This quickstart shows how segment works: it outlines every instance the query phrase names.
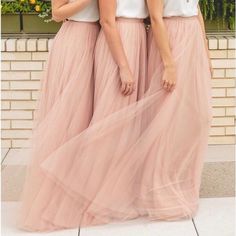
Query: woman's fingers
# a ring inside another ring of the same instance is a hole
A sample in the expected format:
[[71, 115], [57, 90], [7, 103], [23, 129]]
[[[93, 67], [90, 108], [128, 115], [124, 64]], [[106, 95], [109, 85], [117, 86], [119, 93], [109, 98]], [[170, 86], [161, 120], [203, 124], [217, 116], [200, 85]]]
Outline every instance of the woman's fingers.
[[125, 94], [124, 95], [128, 96], [132, 94], [133, 90], [133, 87], [131, 83], [127, 83], [126, 87], [127, 89]]
[[175, 85], [176, 84], [171, 81], [163, 80], [163, 87], [165, 90], [169, 92], [173, 90], [175, 86]]
[[168, 81], [164, 80], [163, 83], [163, 87], [166, 91], [168, 88]]
[[126, 83], [125, 87], [125, 91], [124, 89], [123, 95], [125, 95], [125, 97], [129, 89]]
[[168, 84], [168, 91], [171, 91], [173, 87], [173, 83], [170, 81]]
[[121, 92], [124, 96], [126, 94], [127, 86], [128, 85], [124, 82], [122, 82], [121, 88]]
[[123, 81], [121, 84], [121, 92], [123, 95], [126, 89], [126, 85]]
[[174, 83], [176, 82], [172, 83], [171, 91], [173, 91], [175, 88], [176, 83]]
[[134, 90], [134, 83], [130, 82], [122, 82], [121, 89], [122, 94], [126, 96], [128, 96], [132, 94]]
[[131, 95], [135, 90], [135, 83], [132, 83], [130, 86], [130, 91], [129, 95]]

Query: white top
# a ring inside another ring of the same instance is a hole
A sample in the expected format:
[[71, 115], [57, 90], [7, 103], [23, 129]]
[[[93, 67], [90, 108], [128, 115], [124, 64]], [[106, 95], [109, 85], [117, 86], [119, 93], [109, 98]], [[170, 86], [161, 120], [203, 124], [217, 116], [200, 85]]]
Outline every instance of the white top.
[[116, 13], [116, 17], [133, 18], [139, 18], [143, 19], [147, 17], [148, 17], [148, 12], [146, 4], [146, 0], [117, 0], [117, 6]]
[[198, 4], [199, 0], [164, 0], [164, 12], [163, 16], [166, 17], [176, 16], [189, 17], [193, 16], [198, 15]]
[[[99, 13], [97, 0], [92, 0], [91, 3], [79, 12], [68, 18], [70, 20], [78, 21], [91, 22], [95, 22], [99, 20]], [[76, 0], [69, 0], [71, 2]]]

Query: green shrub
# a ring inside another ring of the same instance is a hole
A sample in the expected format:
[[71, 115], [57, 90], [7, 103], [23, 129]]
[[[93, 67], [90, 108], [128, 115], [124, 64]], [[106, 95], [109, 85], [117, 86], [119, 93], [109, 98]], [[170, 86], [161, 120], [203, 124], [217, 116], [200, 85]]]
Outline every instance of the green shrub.
[[[205, 20], [217, 20], [222, 19], [227, 25], [230, 30], [235, 29], [235, 0], [200, 0], [200, 5], [203, 16]], [[14, 0], [10, 1], [3, 1], [1, 4], [2, 8], [1, 9], [2, 14], [11, 13], [16, 13], [20, 12], [25, 13], [33, 13], [31, 12], [37, 13], [40, 17], [45, 18], [46, 22], [50, 21], [51, 9], [51, 2], [46, 0]]]
[[200, 5], [203, 16], [205, 20], [219, 20], [221, 19], [227, 24], [228, 28], [232, 30], [235, 29], [235, 0], [200, 0]]
[[40, 0], [16, 0], [12, 1], [3, 1], [1, 4], [1, 13], [3, 14], [12, 13], [10, 14], [19, 13], [36, 13], [39, 17], [44, 18], [45, 18], [44, 21], [47, 22], [51, 21], [51, 3], [50, 1]]

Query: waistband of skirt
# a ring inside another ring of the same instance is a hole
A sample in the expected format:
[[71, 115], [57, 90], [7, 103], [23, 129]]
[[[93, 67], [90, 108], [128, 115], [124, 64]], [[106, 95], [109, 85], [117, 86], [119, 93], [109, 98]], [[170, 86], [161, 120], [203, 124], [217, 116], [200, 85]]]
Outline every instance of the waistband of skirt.
[[188, 17], [181, 16], [177, 16], [163, 17], [164, 20], [176, 20], [181, 21], [194, 20], [198, 19], [198, 16], [196, 15], [192, 16], [186, 16]]
[[130, 22], [143, 23], [144, 19], [140, 18], [130, 18], [120, 17], [116, 17], [117, 22], [118, 21], [125, 22]]
[[66, 19], [66, 20], [63, 21], [66, 22], [73, 22], [82, 24], [86, 24], [97, 25], [99, 24], [99, 21], [92, 22], [88, 21], [78, 21], [70, 19]]

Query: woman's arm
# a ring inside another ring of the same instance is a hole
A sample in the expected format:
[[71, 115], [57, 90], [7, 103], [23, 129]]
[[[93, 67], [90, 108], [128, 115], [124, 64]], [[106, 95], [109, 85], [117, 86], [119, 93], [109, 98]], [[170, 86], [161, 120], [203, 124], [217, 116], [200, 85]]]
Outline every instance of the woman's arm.
[[76, 0], [72, 2], [68, 2], [68, 0], [52, 0], [52, 17], [54, 21], [58, 22], [62, 21], [78, 12], [84, 8], [89, 4], [91, 0]]
[[209, 66], [211, 71], [211, 75], [213, 75], [213, 71], [211, 63], [210, 54], [209, 55], [208, 45], [207, 41], [206, 36], [205, 26], [203, 18], [200, 7], [199, 6], [198, 4], [198, 18], [202, 29], [203, 37], [205, 41], [205, 46], [209, 60]]
[[153, 33], [154, 39], [158, 48], [165, 68], [163, 76], [163, 86], [167, 91], [171, 91], [174, 86], [176, 82], [176, 70], [175, 65], [171, 51], [169, 43], [167, 31], [163, 20], [163, 10], [164, 6], [163, 4], [163, 0], [147, 0], [147, 3], [149, 11], [151, 21], [151, 25]]
[[133, 76], [130, 69], [127, 57], [126, 56], [122, 43], [120, 35], [117, 28], [116, 19], [116, 0], [99, 0], [100, 18], [100, 23], [104, 32], [108, 44], [113, 57], [118, 66], [121, 80], [121, 90], [122, 94], [127, 95], [131, 95], [134, 90], [134, 83]]

